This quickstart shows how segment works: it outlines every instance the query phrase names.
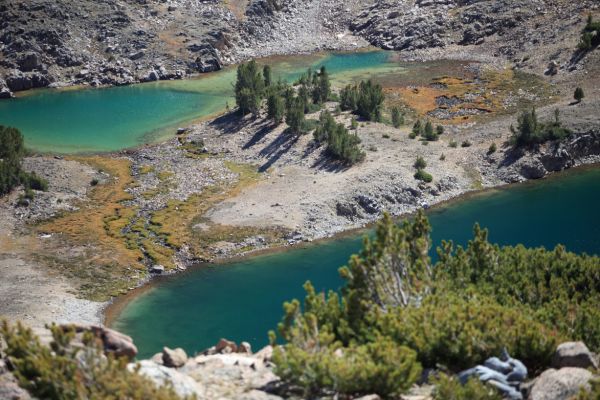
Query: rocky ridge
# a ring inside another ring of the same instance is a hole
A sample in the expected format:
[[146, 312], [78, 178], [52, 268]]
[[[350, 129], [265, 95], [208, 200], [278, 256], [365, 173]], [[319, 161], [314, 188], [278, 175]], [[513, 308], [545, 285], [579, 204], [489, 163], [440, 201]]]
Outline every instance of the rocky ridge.
[[[120, 85], [164, 79], [180, 79], [194, 74], [219, 70], [222, 66], [251, 58], [282, 54], [294, 54], [328, 50], [352, 49], [370, 44], [385, 49], [401, 50], [404, 58], [435, 58], [441, 48], [446, 50], [446, 57], [469, 59], [481, 58], [484, 54], [510, 62], [517, 61], [540, 70], [553, 61], [554, 69], [577, 69], [579, 58], [557, 46], [568, 32], [576, 31], [586, 12], [598, 9], [597, 1], [570, 2], [562, 0], [543, 1], [405, 0], [400, 1], [374, 0], [370, 2], [329, 0], [237, 0], [232, 2], [179, 0], [110, 1], [96, 2], [85, 0], [21, 0], [0, 5], [0, 98], [11, 97], [13, 92], [46, 86], [55, 87], [75, 85]], [[542, 45], [549, 51], [539, 54], [535, 51]]]

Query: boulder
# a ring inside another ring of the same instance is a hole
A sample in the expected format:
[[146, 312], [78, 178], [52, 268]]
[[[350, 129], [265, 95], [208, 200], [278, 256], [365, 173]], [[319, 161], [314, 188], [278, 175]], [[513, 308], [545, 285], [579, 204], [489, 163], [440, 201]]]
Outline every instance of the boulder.
[[153, 274], [157, 274], [159, 275], [164, 273], [165, 271], [165, 267], [161, 265], [157, 264], [155, 265], [153, 265], [149, 270], [150, 273]]
[[163, 386], [170, 383], [179, 396], [183, 397], [197, 395], [199, 390], [197, 383], [191, 377], [179, 372], [177, 370], [163, 366], [149, 360], [144, 360], [139, 363], [132, 363], [128, 364], [128, 370], [133, 371], [137, 368], [138, 364], [140, 368], [138, 373], [147, 377], [158, 386]]
[[522, 164], [520, 169], [520, 173], [524, 178], [529, 179], [539, 179], [545, 176], [547, 172], [542, 163], [537, 160], [534, 159], [530, 160], [525, 160]]
[[222, 338], [217, 344], [215, 348], [216, 353], [226, 354], [231, 353], [233, 353], [237, 351], [237, 346], [235, 342]]
[[27, 53], [19, 59], [18, 63], [21, 70], [26, 72], [31, 71], [35, 69], [39, 69], [42, 65], [40, 57], [37, 53]]
[[247, 342], [242, 342], [238, 345], [237, 349], [237, 353], [253, 354], [252, 353], [251, 345]]
[[132, 338], [114, 330], [102, 327], [92, 327], [92, 331], [102, 340], [104, 347], [104, 351], [107, 353], [111, 353], [118, 357], [125, 356], [131, 359], [135, 358], [138, 352], [137, 348], [134, 344]]
[[598, 364], [594, 356], [583, 342], [567, 342], [559, 345], [552, 359], [552, 367], [557, 369], [565, 367], [590, 368], [598, 368]]
[[11, 91], [7, 86], [5, 81], [4, 80], [0, 78], [0, 99], [10, 98], [14, 97], [13, 93]]
[[162, 354], [162, 362], [164, 366], [172, 368], [179, 368], [186, 364], [188, 358], [186, 352], [181, 348], [171, 349], [164, 346]]
[[271, 345], [267, 345], [252, 356], [264, 362], [270, 362], [273, 354], [273, 348]]
[[549, 369], [545, 371], [538, 377], [533, 386], [529, 398], [531, 400], [565, 400], [570, 399], [578, 393], [582, 387], [590, 388], [589, 382], [593, 376], [591, 372], [582, 368], [565, 367], [560, 369]]
[[77, 335], [78, 333], [78, 339], [81, 339], [81, 334], [85, 332], [90, 332], [102, 342], [104, 352], [113, 354], [117, 357], [127, 357], [130, 359], [134, 359], [138, 352], [137, 348], [134, 344], [132, 338], [119, 332], [102, 326], [94, 325], [63, 324], [59, 327], [64, 331], [74, 330]]

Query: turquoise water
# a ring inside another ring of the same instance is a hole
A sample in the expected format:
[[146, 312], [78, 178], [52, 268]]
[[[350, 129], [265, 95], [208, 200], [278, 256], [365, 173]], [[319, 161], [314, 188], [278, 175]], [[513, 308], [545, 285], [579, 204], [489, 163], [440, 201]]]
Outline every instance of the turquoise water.
[[[227, 102], [234, 104], [232, 84], [235, 78], [235, 68], [228, 68], [222, 71], [204, 75], [198, 79], [150, 83], [121, 87], [62, 91], [52, 90], [39, 90], [14, 99], [0, 101], [0, 124], [19, 128], [24, 135], [27, 146], [35, 150], [65, 153], [109, 151], [132, 147], [151, 142], [173, 133], [175, 127], [180, 124], [221, 111]], [[342, 53], [306, 56], [282, 57], [260, 60], [261, 64], [268, 63], [272, 65], [274, 76], [289, 80], [295, 79], [309, 66], [315, 68], [325, 64], [341, 83], [374, 73], [401, 73], [405, 70], [400, 64], [388, 62], [388, 52], [376, 51], [374, 52]]]
[[[282, 315], [282, 303], [286, 300], [303, 297], [302, 284], [310, 279], [318, 290], [337, 289], [342, 283], [337, 273], [338, 267], [346, 263], [350, 255], [360, 249], [361, 238], [357, 236], [316, 244], [280, 253], [254, 257], [225, 265], [199, 267], [178, 276], [164, 279], [128, 304], [112, 326], [133, 336], [143, 358], [161, 350], [162, 346], [183, 347], [190, 353], [207, 348], [223, 337], [237, 341], [248, 340], [255, 349], [267, 344], [267, 330], [275, 328]], [[504, 245], [522, 243], [529, 247], [538, 246], [552, 248], [559, 243], [564, 243], [570, 251], [600, 254], [600, 208], [597, 200], [600, 196], [600, 169], [568, 172], [558, 177], [529, 184], [518, 185], [480, 195], [428, 212], [433, 229], [433, 241], [436, 246], [444, 239], [451, 239], [464, 245], [472, 236], [473, 223], [477, 222], [490, 229], [490, 240]]]

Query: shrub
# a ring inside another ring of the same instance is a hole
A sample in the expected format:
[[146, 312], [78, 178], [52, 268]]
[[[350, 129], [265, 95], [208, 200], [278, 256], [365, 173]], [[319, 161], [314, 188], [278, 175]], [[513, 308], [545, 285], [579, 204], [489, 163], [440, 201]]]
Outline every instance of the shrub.
[[97, 186], [99, 182], [98, 179], [94, 178], [93, 178], [90, 183], [91, 186]]
[[22, 179], [23, 183], [26, 188], [36, 190], [43, 191], [47, 191], [48, 187], [48, 182], [44, 179], [38, 176], [33, 172], [28, 174], [24, 174], [24, 178]]
[[436, 131], [437, 135], [441, 135], [444, 134], [444, 127], [442, 125], [438, 125], [436, 128]]
[[577, 102], [581, 102], [584, 97], [585, 97], [583, 89], [581, 87], [577, 87], [574, 92], [574, 98]]
[[442, 161], [444, 161], [446, 158], [445, 154], [443, 153], [441, 154], [439, 159]]
[[382, 138], [390, 138], [390, 135], [388, 134], [382, 134]]
[[510, 128], [512, 135], [511, 142], [516, 146], [525, 146], [537, 143], [542, 143], [549, 140], [561, 139], [570, 134], [569, 130], [562, 127], [559, 118], [559, 112], [555, 110], [555, 121], [548, 123], [542, 123], [538, 122], [537, 114], [534, 107], [531, 111], [524, 111], [518, 118], [516, 130], [512, 124]]
[[392, 120], [392, 124], [395, 128], [399, 128], [400, 126], [404, 124], [404, 117], [400, 112], [400, 110], [396, 107], [394, 107], [391, 112]]
[[497, 151], [497, 147], [495, 143], [492, 143], [489, 147], [487, 153], [489, 156]]
[[415, 134], [414, 130], [413, 132], [409, 133], [409, 138], [412, 139], [416, 139], [417, 135], [418, 134]]
[[438, 136], [436, 132], [434, 131], [432, 123], [429, 121], [427, 121], [424, 128], [423, 133], [423, 137], [428, 141], [434, 141], [438, 140]]
[[392, 396], [398, 395], [410, 388], [420, 375], [422, 369], [416, 359], [415, 352], [403, 346], [398, 346], [387, 338], [383, 338], [379, 341], [365, 344], [342, 347], [338, 344], [326, 345], [319, 343], [309, 350], [290, 344], [275, 350], [273, 356], [273, 361], [276, 365], [275, 372], [282, 378], [305, 389], [305, 395], [311, 397], [324, 389], [328, 389], [337, 393], [355, 395], [376, 393], [382, 396]]
[[417, 120], [414, 124], [412, 129], [412, 133], [414, 136], [415, 137], [420, 135], [423, 134], [424, 130], [422, 125], [421, 120]]
[[428, 183], [432, 182], [433, 178], [431, 174], [430, 174], [425, 171], [426, 170], [420, 169], [414, 174], [414, 178], [421, 181]]
[[600, 45], [600, 22], [594, 21], [591, 12], [588, 16], [586, 25], [582, 31], [582, 35], [579, 43], [578, 48], [583, 51], [588, 51], [597, 46]]
[[502, 397], [496, 389], [481, 382], [477, 379], [469, 379], [465, 385], [463, 385], [454, 377], [445, 374], [441, 374], [432, 380], [435, 387], [433, 393], [433, 400], [502, 400]]
[[466, 140], [461, 143], [461, 147], [470, 147], [472, 145], [470, 141]]
[[458, 147], [458, 143], [454, 140], [451, 140], [449, 143], [449, 147], [453, 148], [457, 148]]
[[498, 355], [505, 346], [511, 355], [525, 363], [529, 368], [535, 371], [548, 364], [561, 338], [536, 320], [530, 313], [523, 313], [521, 309], [516, 307], [508, 307], [482, 295], [461, 296], [445, 292], [442, 294], [428, 297], [420, 307], [415, 306], [396, 309], [376, 318], [378, 330], [382, 335], [389, 336], [397, 343], [411, 348], [417, 352], [418, 360], [426, 367], [435, 367], [440, 364], [457, 371], [481, 364], [488, 358]]
[[418, 156], [413, 166], [417, 169], [423, 169], [427, 167], [427, 164], [423, 157], [419, 156]]
[[55, 326], [51, 327], [53, 339], [49, 346], [43, 345], [30, 329], [18, 324], [14, 327], [3, 321], [0, 332], [6, 343], [6, 354], [12, 368], [12, 372], [21, 386], [37, 398], [53, 400], [86, 399], [125, 399], [138, 400], [147, 399], [172, 400], [179, 399], [172, 387], [167, 386], [159, 388], [147, 378], [126, 368], [127, 358], [116, 359], [110, 355], [105, 358], [100, 357], [102, 347], [90, 336], [84, 337], [84, 347], [70, 345], [75, 333], [71, 331], [66, 332]]

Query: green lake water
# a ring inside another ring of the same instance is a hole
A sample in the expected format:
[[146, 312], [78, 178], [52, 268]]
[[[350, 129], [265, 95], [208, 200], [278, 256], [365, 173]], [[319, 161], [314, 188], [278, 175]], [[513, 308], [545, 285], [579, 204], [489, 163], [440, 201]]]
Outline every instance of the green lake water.
[[[113, 327], [132, 336], [139, 349], [141, 357], [147, 357], [161, 350], [163, 346], [182, 347], [191, 354], [214, 344], [222, 337], [237, 341], [248, 340], [256, 350], [267, 343], [267, 330], [275, 328], [283, 313], [282, 303], [293, 298], [303, 298], [303, 283], [310, 279], [318, 290], [338, 289], [342, 282], [337, 273], [338, 268], [346, 263], [350, 255], [360, 249], [361, 243], [360, 235], [342, 239], [323, 242], [279, 253], [253, 257], [223, 265], [197, 267], [177, 276], [161, 279], [145, 292], [131, 301], [113, 323]], [[445, 238], [464, 245], [472, 236], [472, 227], [476, 221], [490, 230], [490, 241], [505, 245], [521, 243], [529, 247], [543, 246], [550, 249], [559, 243], [564, 243], [569, 251], [600, 254], [600, 169], [567, 172], [559, 176], [537, 182], [517, 185], [477, 195], [427, 212], [433, 228], [433, 240], [435, 247]]]
[[[172, 134], [178, 125], [222, 111], [227, 103], [234, 104], [232, 83], [235, 79], [235, 67], [230, 67], [218, 72], [203, 75], [196, 79], [157, 82], [110, 88], [73, 90], [38, 90], [24, 94], [18, 98], [0, 101], [0, 124], [19, 128], [24, 135], [27, 146], [35, 150], [66, 153], [110, 151], [133, 147], [158, 140]], [[317, 68], [325, 64], [333, 76], [334, 84], [343, 84], [367, 77], [380, 77], [394, 83], [407, 71], [428, 68], [428, 64], [401, 64], [390, 60], [392, 53], [379, 51], [352, 53], [339, 53], [304, 56], [276, 57], [258, 61], [262, 64], [271, 64], [275, 78], [280, 77], [289, 81], [295, 79], [309, 67]]]

